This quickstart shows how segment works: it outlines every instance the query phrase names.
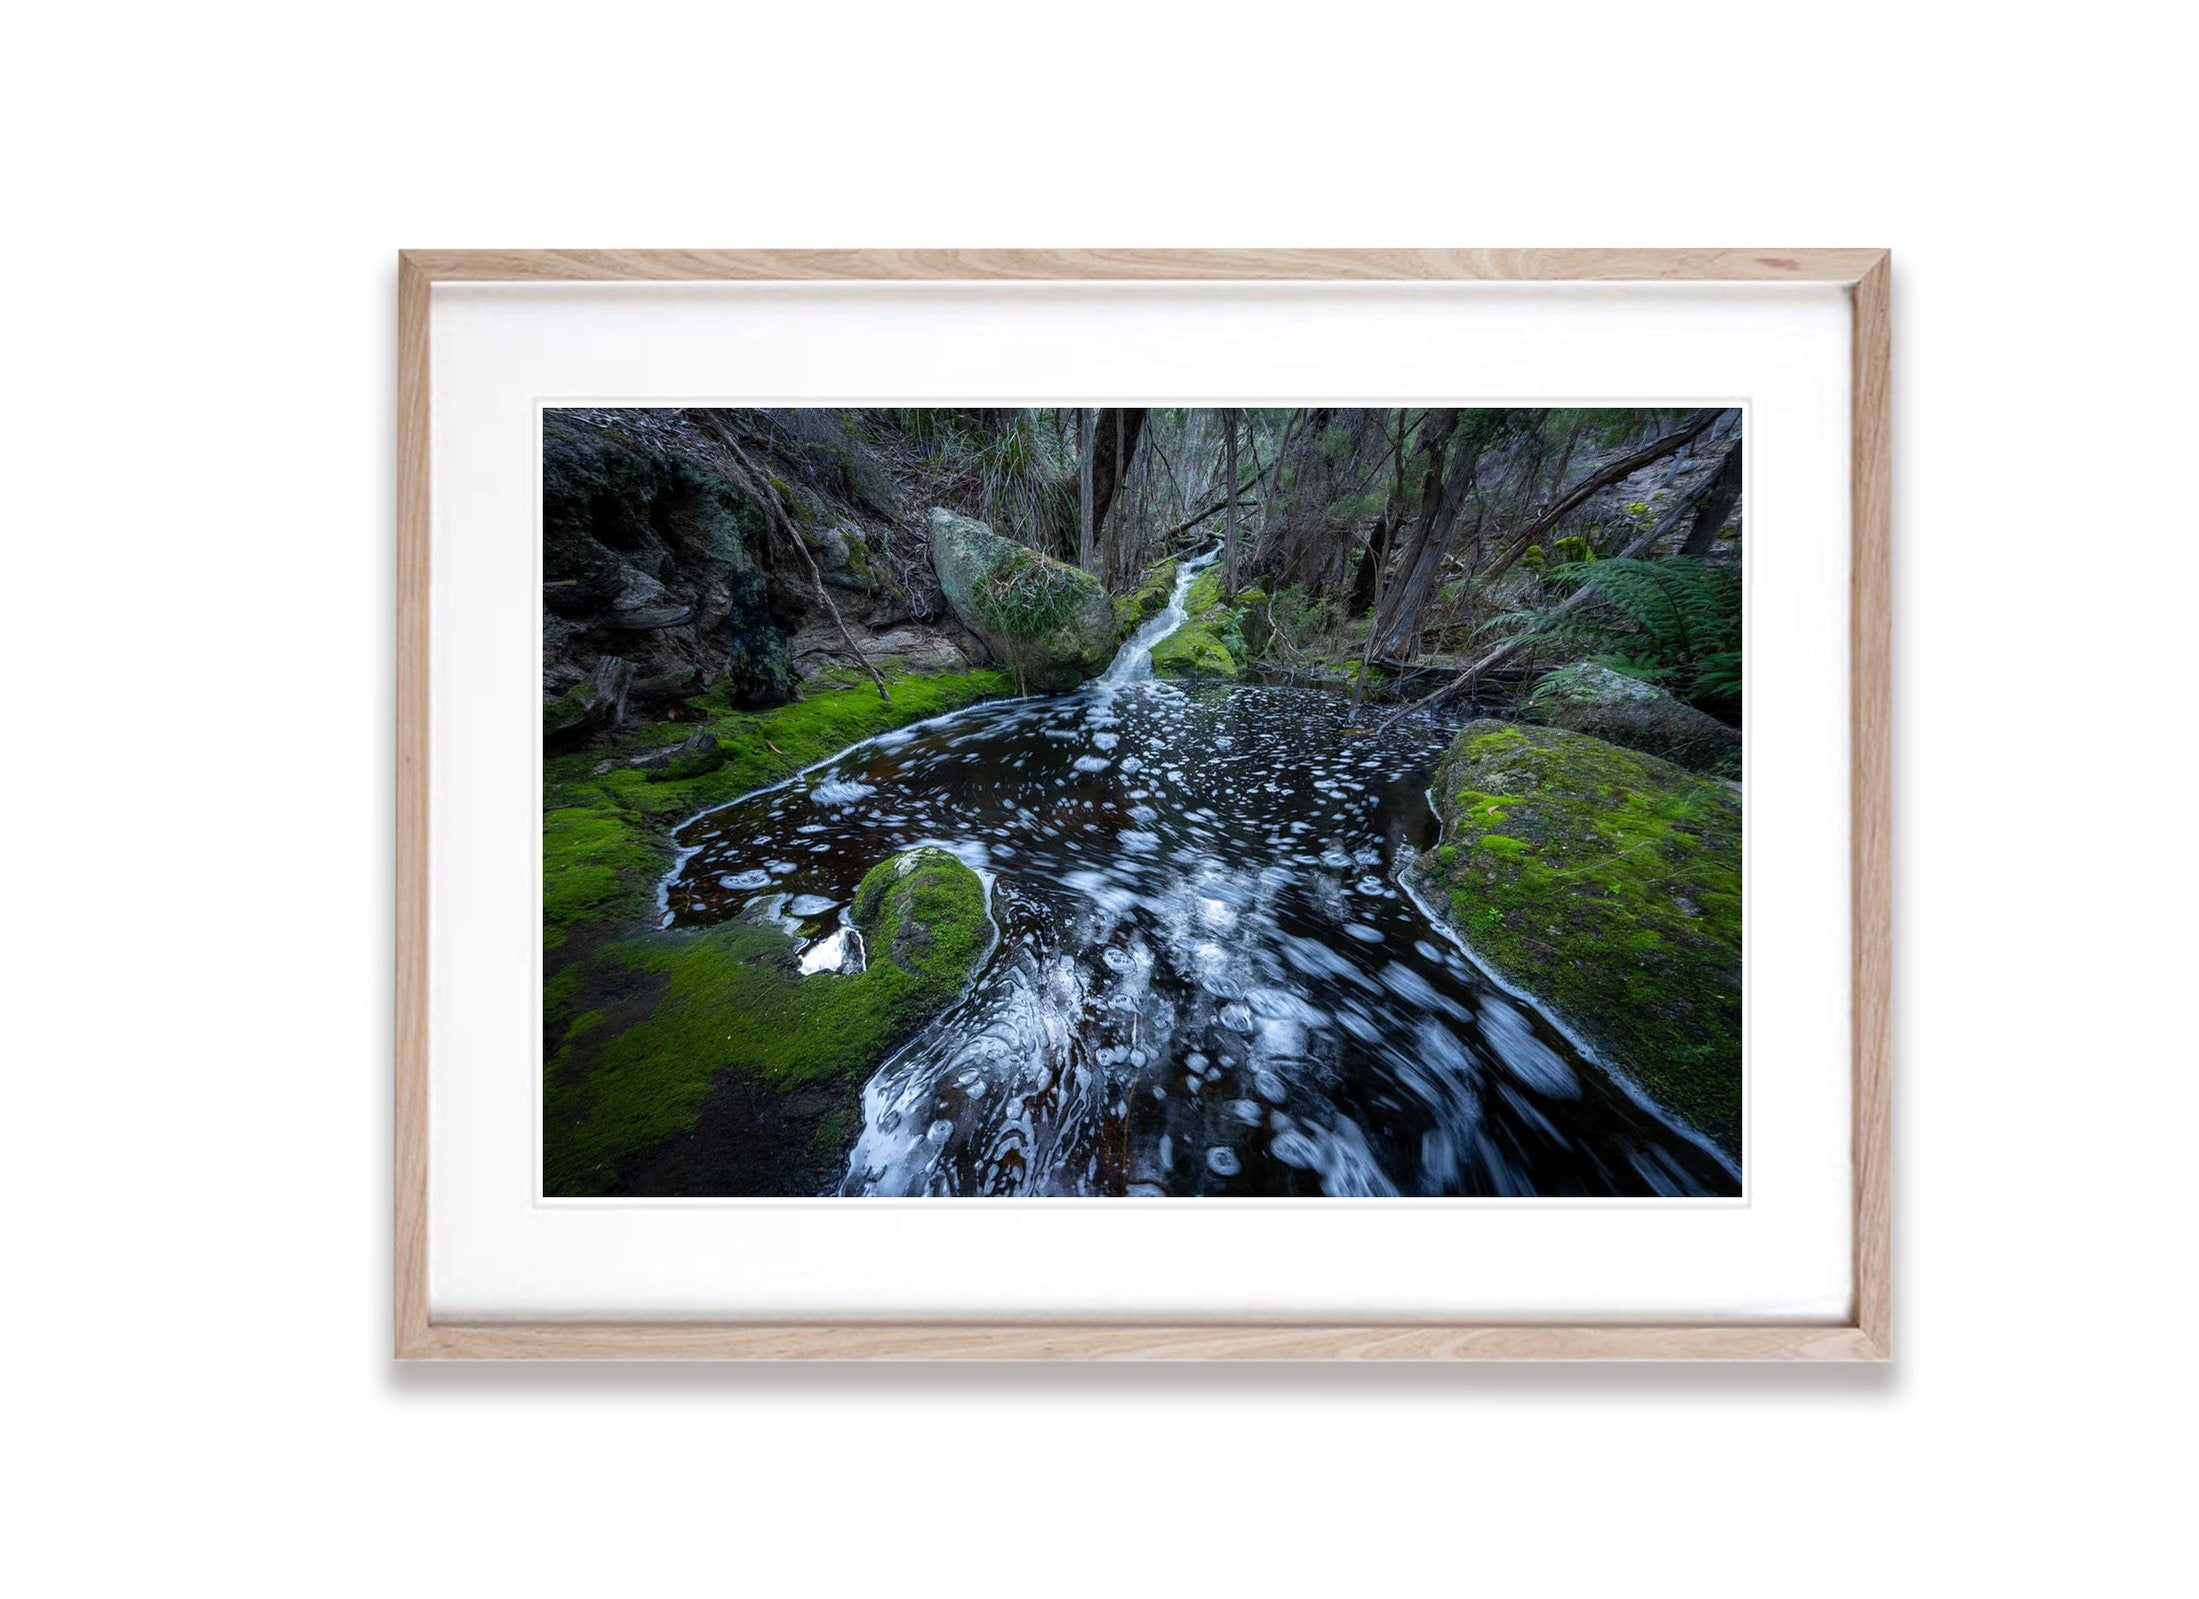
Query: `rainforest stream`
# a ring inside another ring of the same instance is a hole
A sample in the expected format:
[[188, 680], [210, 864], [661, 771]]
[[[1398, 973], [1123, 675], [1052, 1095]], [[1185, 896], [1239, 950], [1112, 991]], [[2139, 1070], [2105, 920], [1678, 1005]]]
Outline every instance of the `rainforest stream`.
[[1419, 903], [1398, 868], [1436, 839], [1427, 789], [1451, 730], [1422, 719], [1379, 733], [1330, 691], [1222, 682], [1179, 685], [1151, 675], [1150, 646], [1183, 621], [1183, 593], [1203, 562], [1186, 561], [1170, 605], [1129, 640], [1106, 675], [1067, 695], [989, 703], [870, 740], [782, 784], [690, 820], [676, 835], [682, 858], [663, 886], [662, 925], [692, 926], [769, 913], [802, 938], [804, 971], [843, 970], [866, 957], [844, 914], [864, 872], [893, 853], [924, 843], [946, 847], [985, 878], [999, 938], [964, 996], [885, 1063], [863, 1090], [863, 1125], [840, 1190], [849, 1195], [1729, 1195], [1739, 1176], [1720, 1154], [1585, 1056], [1528, 1000], [1493, 983]]

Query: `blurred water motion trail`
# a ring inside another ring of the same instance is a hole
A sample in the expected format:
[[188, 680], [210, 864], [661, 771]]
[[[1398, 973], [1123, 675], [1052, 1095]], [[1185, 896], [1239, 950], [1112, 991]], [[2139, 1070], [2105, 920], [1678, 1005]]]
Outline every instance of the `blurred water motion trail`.
[[677, 835], [685, 854], [664, 889], [666, 926], [774, 913], [803, 933], [806, 970], [861, 957], [839, 921], [864, 871], [888, 855], [924, 842], [946, 846], [987, 878], [1000, 939], [967, 994], [883, 1067], [864, 1090], [864, 1125], [841, 1190], [850, 1195], [1683, 1195], [1739, 1192], [1729, 1165], [1583, 1058], [1533, 1007], [1487, 981], [1394, 879], [1401, 853], [1434, 842], [1426, 789], [1448, 734], [1424, 723], [1378, 737], [1347, 730], [1347, 704], [1323, 692], [1259, 686], [1184, 687], [1152, 679], [1147, 652], [1181, 617], [1184, 570], [1172, 606], [1139, 632], [1103, 678], [1068, 696], [988, 704], [868, 742], [789, 783], [692, 820]]

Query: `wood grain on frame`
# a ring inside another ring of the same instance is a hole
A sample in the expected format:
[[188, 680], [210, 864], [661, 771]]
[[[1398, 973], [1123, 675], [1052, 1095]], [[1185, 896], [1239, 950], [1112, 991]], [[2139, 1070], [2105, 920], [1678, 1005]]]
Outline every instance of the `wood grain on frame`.
[[1682, 281], [1855, 283], [1884, 257], [1876, 250], [1290, 249], [1266, 250], [794, 250], [726, 251], [700, 250], [412, 250], [404, 255], [433, 281], [597, 282], [604, 281], [1137, 281], [1176, 282], [1319, 281]]
[[[401, 1358], [597, 1359], [1566, 1360], [1881, 1360], [1890, 1354], [1890, 515], [1891, 493], [1889, 257], [1883, 250], [1400, 250], [404, 251], [399, 260], [395, 1353]], [[1055, 1322], [433, 1323], [427, 1303], [428, 1166], [429, 643], [430, 569], [429, 298], [435, 282], [1016, 281], [1142, 282], [1792, 282], [1848, 285], [1853, 304], [1851, 476], [1851, 800], [1854, 1300], [1851, 1320], [1837, 1324]]]

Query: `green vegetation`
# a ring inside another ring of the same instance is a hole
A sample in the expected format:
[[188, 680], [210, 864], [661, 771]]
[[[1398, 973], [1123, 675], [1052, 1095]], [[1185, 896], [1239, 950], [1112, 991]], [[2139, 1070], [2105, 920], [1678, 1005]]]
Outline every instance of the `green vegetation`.
[[1063, 624], [1096, 587], [1090, 576], [1021, 546], [1010, 546], [990, 566], [975, 586], [973, 601], [985, 625], [1016, 639], [1039, 639]]
[[1562, 644], [1599, 664], [1661, 687], [1699, 705], [1736, 706], [1742, 687], [1742, 579], [1737, 565], [1688, 555], [1599, 560], [1570, 550], [1580, 539], [1559, 540], [1558, 550], [1576, 557], [1546, 569], [1552, 602], [1537, 610], [1512, 613], [1498, 621], [1519, 634]]
[[807, 699], [753, 713], [728, 709], [722, 688], [699, 695], [687, 705], [719, 745], [723, 759], [715, 768], [684, 777], [625, 764], [633, 756], [686, 740], [698, 723], [658, 724], [629, 733], [609, 747], [551, 759], [545, 763], [544, 891], [546, 948], [556, 950], [583, 927], [600, 936], [644, 917], [651, 906], [655, 883], [672, 858], [665, 832], [684, 817], [778, 781], [864, 738], [1014, 691], [1008, 676], [995, 670], [934, 675], [889, 675], [890, 704], [867, 685], [814, 693]]
[[1248, 651], [1244, 632], [1245, 608], [1225, 603], [1219, 567], [1208, 567], [1190, 585], [1185, 598], [1186, 623], [1154, 646], [1151, 658], [1155, 674], [1166, 677], [1211, 675], [1235, 678]]
[[[742, 920], [692, 932], [638, 934], [603, 947], [583, 972], [567, 1004], [586, 1004], [561, 1026], [545, 1075], [545, 1179], [548, 1192], [563, 1195], [602, 1193], [615, 1186], [621, 1158], [693, 1126], [714, 1079], [726, 1071], [743, 1075], [777, 1093], [825, 1082], [853, 1092], [887, 1052], [950, 1001], [969, 980], [992, 937], [983, 884], [970, 869], [940, 849], [917, 849], [882, 862], [863, 879], [850, 914], [863, 934], [869, 962], [861, 973], [799, 975], [794, 941], [777, 927]], [[823, 1106], [810, 1144], [836, 1145], [825, 1156], [842, 1153], [854, 1122], [848, 1105]]]
[[1125, 640], [1140, 626], [1165, 609], [1172, 593], [1177, 571], [1177, 560], [1172, 557], [1147, 568], [1134, 591], [1113, 600], [1119, 640]]
[[1661, 1102], [1737, 1155], [1741, 1128], [1741, 809], [1732, 786], [1581, 734], [1484, 721], [1463, 730], [1437, 776], [1445, 842], [1423, 862], [1447, 895], [1452, 918], [1469, 945], [1503, 974], [1552, 1004]]

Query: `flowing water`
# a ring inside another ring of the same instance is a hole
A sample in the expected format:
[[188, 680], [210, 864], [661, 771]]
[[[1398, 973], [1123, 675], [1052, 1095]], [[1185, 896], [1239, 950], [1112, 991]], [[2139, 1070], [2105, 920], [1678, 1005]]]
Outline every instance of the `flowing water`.
[[863, 1092], [864, 1124], [841, 1189], [846, 1195], [1438, 1195], [1733, 1194], [1738, 1175], [1725, 1159], [1585, 1057], [1528, 1002], [1493, 985], [1398, 881], [1398, 864], [1437, 833], [1426, 791], [1449, 731], [1410, 723], [1380, 737], [1349, 726], [1347, 703], [1323, 691], [1244, 685], [1181, 686], [1152, 677], [1149, 648], [1183, 619], [1183, 594], [1204, 560], [1182, 563], [1172, 604], [1129, 641], [1106, 674], [1071, 695], [984, 704], [863, 743], [783, 784], [691, 820], [677, 835], [684, 855], [664, 886], [664, 925], [700, 925], [744, 913], [778, 915], [805, 937], [804, 971], [847, 970], [864, 955], [844, 912], [863, 873], [890, 854], [925, 842], [946, 847], [984, 876], [1000, 937], [964, 996], [878, 1070]]

